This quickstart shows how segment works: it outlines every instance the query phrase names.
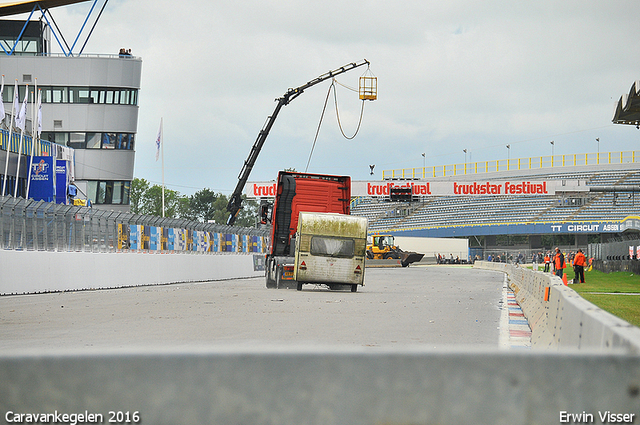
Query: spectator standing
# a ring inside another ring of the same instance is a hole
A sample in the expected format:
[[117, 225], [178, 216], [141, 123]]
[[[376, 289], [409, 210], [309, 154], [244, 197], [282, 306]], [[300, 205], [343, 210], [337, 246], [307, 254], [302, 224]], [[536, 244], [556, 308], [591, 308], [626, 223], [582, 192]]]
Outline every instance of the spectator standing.
[[585, 283], [584, 270], [585, 265], [586, 267], [586, 258], [581, 249], [578, 249], [577, 253], [574, 259], [574, 267], [575, 277], [574, 282], [577, 283], [579, 278], [579, 283]]
[[545, 264], [544, 268], [544, 272], [549, 272], [550, 270], [551, 259], [549, 254], [548, 251], [545, 255], [544, 260], [544, 264]]
[[556, 247], [556, 253], [554, 257], [554, 263], [555, 275], [561, 278], [562, 280], [563, 275], [563, 271], [566, 266], [565, 258], [563, 253], [562, 253], [558, 247]]

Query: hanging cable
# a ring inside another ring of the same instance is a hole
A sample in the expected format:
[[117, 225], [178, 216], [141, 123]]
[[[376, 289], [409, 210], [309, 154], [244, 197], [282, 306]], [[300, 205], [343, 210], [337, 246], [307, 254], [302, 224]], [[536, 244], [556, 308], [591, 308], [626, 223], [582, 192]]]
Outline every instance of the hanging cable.
[[320, 119], [312, 147], [308, 160], [305, 170], [305, 174], [307, 172], [310, 162], [316, 143], [319, 133], [321, 125], [326, 109], [330, 93], [333, 88], [335, 91], [334, 85], [335, 79], [332, 79], [332, 83], [330, 87], [329, 88], [325, 101]]
[[340, 82], [336, 80], [334, 80], [335, 83], [347, 89], [357, 93], [359, 90], [355, 88], [347, 86], [348, 85], [343, 84]]
[[337, 96], [335, 88], [334, 87], [334, 92], [335, 106], [337, 119], [340, 130], [342, 134], [346, 139], [350, 140], [354, 138], [355, 138], [359, 131], [362, 121], [364, 109], [364, 100], [362, 100], [362, 104], [360, 116], [359, 120], [358, 125], [355, 132], [351, 137], [347, 136], [343, 130], [340, 120], [338, 108]]
[[333, 78], [327, 94], [317, 129], [312, 146], [312, 147], [305, 170], [307, 172], [315, 147], [319, 133], [326, 109], [329, 97], [332, 89], [334, 93], [334, 98], [337, 120], [340, 130], [342, 134], [346, 139], [351, 140], [355, 138], [359, 131], [362, 122], [364, 109], [364, 105], [365, 101], [362, 99], [362, 103], [359, 121], [355, 133], [350, 137], [346, 135], [342, 127], [339, 115], [337, 96], [337, 92], [335, 84], [339, 84], [344, 87], [348, 89], [357, 92], [359, 91], [347, 86], [340, 83], [334, 78]]

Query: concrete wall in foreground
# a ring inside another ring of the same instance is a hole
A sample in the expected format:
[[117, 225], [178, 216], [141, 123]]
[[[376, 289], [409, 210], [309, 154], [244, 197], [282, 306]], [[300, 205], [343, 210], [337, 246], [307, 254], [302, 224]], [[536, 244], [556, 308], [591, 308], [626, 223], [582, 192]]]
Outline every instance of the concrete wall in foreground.
[[502, 263], [477, 261], [473, 267], [502, 271], [508, 274], [509, 285], [513, 290], [532, 330], [532, 347], [537, 348], [608, 350], [624, 350], [630, 353], [640, 354], [640, 329], [588, 302], [572, 289], [564, 285], [561, 279], [550, 274]]
[[640, 357], [636, 355], [511, 351], [483, 351], [475, 349], [452, 351], [355, 348], [330, 348], [264, 347], [186, 351], [182, 346], [179, 353], [149, 350], [108, 354], [86, 351], [49, 353], [0, 354], [0, 415], [38, 412], [68, 414], [84, 412], [104, 415], [103, 423], [109, 423], [109, 412], [138, 417], [140, 424], [172, 424], [335, 425], [483, 424], [502, 425], [546, 425], [570, 422], [560, 419], [568, 414], [590, 414], [595, 419], [581, 423], [601, 423], [598, 415], [607, 412], [623, 415], [637, 424], [640, 413]]
[[[216, 280], [264, 276], [264, 271], [254, 271], [254, 255], [248, 254], [163, 254], [141, 253], [96, 253], [74, 252], [21, 251], [4, 250], [0, 252], [0, 295], [62, 291], [86, 289], [99, 289], [146, 285]], [[265, 256], [259, 254], [258, 260]]]

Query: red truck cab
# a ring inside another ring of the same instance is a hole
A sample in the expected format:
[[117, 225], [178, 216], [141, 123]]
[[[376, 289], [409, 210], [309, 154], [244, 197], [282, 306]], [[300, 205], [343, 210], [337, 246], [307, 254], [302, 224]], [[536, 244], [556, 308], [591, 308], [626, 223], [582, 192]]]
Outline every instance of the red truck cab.
[[272, 209], [270, 221], [272, 226], [269, 251], [266, 257], [266, 286], [272, 288], [286, 286], [287, 281], [293, 281], [295, 239], [295, 235], [298, 225], [298, 217], [300, 212], [308, 212], [350, 214], [351, 182], [350, 176], [323, 175], [284, 171], [280, 171], [278, 175], [275, 200]]

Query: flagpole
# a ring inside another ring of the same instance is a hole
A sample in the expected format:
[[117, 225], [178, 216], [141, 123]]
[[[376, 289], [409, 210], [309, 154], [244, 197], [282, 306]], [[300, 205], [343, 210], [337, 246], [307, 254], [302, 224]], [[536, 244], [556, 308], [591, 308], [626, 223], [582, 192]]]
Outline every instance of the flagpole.
[[37, 136], [36, 127], [38, 124], [37, 122], [36, 99], [38, 96], [37, 79], [36, 77], [35, 82], [34, 96], [32, 106], [32, 140], [30, 158], [28, 172], [28, 177], [26, 193], [26, 199], [29, 199], [30, 187], [32, 168], [35, 146], [37, 140]]
[[163, 131], [163, 118], [161, 117], [161, 142], [162, 170], [162, 216], [164, 219], [165, 215], [165, 189], [164, 168], [164, 152]]
[[5, 167], [3, 185], [2, 196], [5, 196], [6, 192], [6, 186], [8, 175], [9, 154], [10, 154], [11, 141], [13, 133], [13, 126], [15, 113], [15, 97], [17, 92], [15, 88], [17, 88], [17, 78], [14, 86], [14, 90], [16, 93], [14, 93], [14, 100], [12, 103], [12, 111], [10, 120], [9, 125], [9, 135], [7, 143]]
[[[28, 100], [28, 83], [25, 88], [26, 92], [25, 93], [25, 98], [19, 114], [20, 122], [21, 133], [18, 153], [18, 157], [16, 174], [16, 178], [14, 192], [14, 197], [17, 197], [17, 194], [19, 179], [20, 163], [22, 151], [24, 134], [26, 121], [26, 101]], [[22, 118], [22, 113], [23, 109], [25, 116]]]
[[17, 193], [19, 180], [20, 162], [22, 151], [23, 144], [24, 128], [22, 128], [21, 131], [20, 142], [19, 144], [18, 157], [16, 174], [16, 178], [14, 190], [14, 197], [17, 197]]

